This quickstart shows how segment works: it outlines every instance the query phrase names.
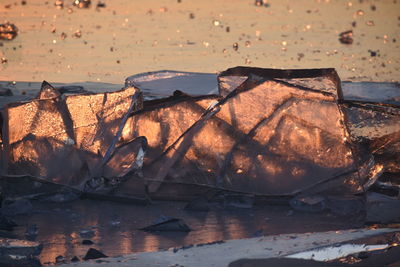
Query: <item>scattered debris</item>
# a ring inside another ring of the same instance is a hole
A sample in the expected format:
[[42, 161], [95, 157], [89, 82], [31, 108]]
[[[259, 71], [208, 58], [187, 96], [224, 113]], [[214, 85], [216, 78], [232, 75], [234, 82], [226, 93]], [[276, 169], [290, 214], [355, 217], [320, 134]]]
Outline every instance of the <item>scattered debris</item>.
[[74, 38], [81, 38], [82, 34], [80, 30], [78, 30], [74, 32], [72, 36]]
[[213, 20], [213, 22], [212, 22], [214, 26], [220, 26], [221, 24], [222, 23], [218, 20]]
[[17, 36], [18, 32], [18, 28], [13, 24], [8, 22], [4, 24], [0, 24], [0, 41], [1, 39], [6, 40], [10, 40], [14, 39]]
[[60, 36], [61, 40], [65, 40], [67, 38], [67, 34], [63, 32], [62, 32]]
[[369, 52], [371, 57], [374, 57], [378, 56], [379, 58], [380, 55], [379, 50], [374, 51], [372, 50], [368, 50], [368, 52]]
[[89, 8], [91, 4], [91, 0], [74, 0], [73, 5], [78, 7], [79, 8]]
[[109, 256], [107, 256], [100, 251], [96, 249], [92, 248], [90, 248], [87, 252], [83, 259], [85, 260], [89, 260], [94, 259], [105, 258]]
[[353, 42], [353, 31], [351, 30], [347, 31], [346, 31], [339, 34], [339, 41], [343, 44], [352, 44]]
[[238, 43], [235, 42], [232, 47], [233, 47], [234, 50], [237, 51], [239, 47]]
[[154, 224], [140, 229], [140, 230], [152, 232], [167, 232], [171, 231], [180, 232], [190, 232], [191, 230], [189, 227], [183, 220], [175, 218], [166, 217], [162, 217]]
[[270, 5], [267, 1], [261, 0], [256, 0], [255, 3], [256, 6], [260, 6], [269, 7]]
[[106, 6], [105, 2], [103, 2], [99, 1], [96, 6], [98, 8], [105, 8]]
[[366, 22], [366, 25], [369, 26], [375, 26], [375, 24], [373, 20], [370, 20]]
[[63, 9], [64, 5], [64, 0], [55, 0], [54, 5], [59, 9]]

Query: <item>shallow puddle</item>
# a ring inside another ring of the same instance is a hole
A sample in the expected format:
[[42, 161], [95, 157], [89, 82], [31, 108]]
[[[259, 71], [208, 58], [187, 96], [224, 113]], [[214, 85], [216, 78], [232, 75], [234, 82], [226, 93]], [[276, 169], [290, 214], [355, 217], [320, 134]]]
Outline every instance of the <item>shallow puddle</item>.
[[[195, 212], [183, 210], [185, 203], [181, 202], [156, 202], [148, 206], [122, 204], [104, 201], [80, 200], [68, 203], [54, 204], [34, 202], [34, 210], [32, 214], [17, 217], [16, 222], [20, 225], [15, 232], [18, 238], [24, 238], [27, 225], [37, 224], [38, 234], [36, 240], [45, 244], [39, 260], [44, 264], [54, 262], [56, 257], [60, 255], [65, 256], [69, 261], [74, 255], [82, 258], [90, 247], [97, 248], [109, 256], [116, 256], [135, 252], [152, 251], [187, 245], [223, 240], [254, 237], [254, 236], [287, 233], [295, 233], [334, 230], [353, 228], [362, 226], [362, 219], [351, 216], [344, 218], [333, 216], [327, 213], [303, 213], [293, 212], [288, 206], [270, 206], [256, 207], [252, 209], [237, 209], [227, 210], [217, 209], [206, 212]], [[162, 215], [169, 216], [183, 219], [193, 231], [186, 233], [174, 232], [166, 233], [151, 233], [137, 230], [152, 223]], [[95, 235], [91, 238], [84, 238], [80, 236], [80, 231], [92, 229]], [[94, 245], [83, 245], [81, 240], [88, 239], [93, 241]]]

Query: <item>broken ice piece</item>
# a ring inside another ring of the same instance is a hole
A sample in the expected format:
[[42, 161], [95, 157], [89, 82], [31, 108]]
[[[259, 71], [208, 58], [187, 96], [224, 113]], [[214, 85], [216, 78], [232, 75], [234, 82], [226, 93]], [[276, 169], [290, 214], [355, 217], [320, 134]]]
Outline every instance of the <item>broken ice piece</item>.
[[86, 260], [102, 258], [104, 258], [109, 257], [100, 251], [96, 249], [92, 248], [90, 248], [87, 252], [83, 259]]
[[[114, 152], [115, 145], [119, 139], [118, 130], [123, 127], [124, 119], [128, 114], [141, 108], [142, 100], [140, 92], [135, 88], [126, 88], [120, 91], [105, 93], [87, 93], [68, 95], [61, 99], [59, 91], [46, 82], [43, 82], [41, 90], [37, 98], [30, 101], [9, 104], [3, 111], [3, 154], [2, 167], [6, 174], [27, 174], [49, 180], [54, 183], [71, 186], [81, 191], [90, 176], [95, 177], [102, 175], [100, 165], [102, 164], [103, 156]], [[125, 172], [122, 169], [119, 173]]]
[[[202, 112], [192, 124], [178, 115], [190, 117], [175, 105], [169, 105], [168, 110], [176, 109], [177, 114], [169, 118], [159, 108], [132, 116], [131, 131], [148, 131], [144, 136], [152, 136], [150, 130], [137, 121], [151, 121], [152, 125], [157, 126], [157, 137], [176, 132], [158, 125], [171, 125], [178, 130], [167, 142], [162, 138], [164, 148], [149, 149], [148, 157], [143, 170], [144, 176], [149, 182], [149, 193], [156, 195], [170, 184], [175, 184], [176, 188], [191, 184], [250, 194], [277, 196], [290, 196], [306, 190], [325, 191], [329, 190], [350, 193], [357, 193], [364, 189], [362, 185], [369, 179], [367, 175], [360, 175], [358, 169], [365, 165], [371, 155], [366, 154], [362, 157], [354, 151], [360, 148], [349, 140], [346, 126], [338, 102], [338, 90], [341, 81], [333, 69], [284, 70], [238, 67], [222, 72], [219, 77], [221, 94], [225, 97], [211, 103]], [[200, 107], [193, 105], [187, 105], [186, 109], [198, 112]], [[151, 114], [157, 110], [163, 115], [162, 119]], [[152, 147], [156, 138], [149, 138], [149, 146]], [[176, 189], [174, 195], [183, 194]]]
[[80, 233], [79, 233], [82, 238], [90, 238], [95, 236], [95, 232], [93, 230], [89, 229], [83, 229], [85, 230], [81, 230]]
[[31, 241], [23, 240], [12, 239], [0, 238], [0, 257], [10, 256], [11, 257], [13, 255], [23, 257], [30, 257], [39, 255], [41, 252], [43, 247], [41, 243]]
[[125, 81], [125, 86], [134, 86], [142, 91], [146, 99], [155, 99], [168, 97], [173, 95], [173, 92], [178, 91], [188, 95], [194, 96], [218, 94], [218, 90], [217, 75], [208, 73], [183, 72], [166, 70], [165, 71], [161, 71], [142, 73], [130, 76]]
[[313, 196], [297, 196], [293, 198], [289, 201], [291, 207], [296, 210], [310, 212], [320, 212], [326, 209], [327, 207], [326, 200], [324, 197], [317, 195]]
[[162, 218], [158, 221], [158, 222], [154, 224], [140, 229], [140, 230], [152, 232], [162, 231], [164, 232], [171, 231], [186, 232], [190, 232], [191, 230], [187, 224], [181, 219], [166, 217]]

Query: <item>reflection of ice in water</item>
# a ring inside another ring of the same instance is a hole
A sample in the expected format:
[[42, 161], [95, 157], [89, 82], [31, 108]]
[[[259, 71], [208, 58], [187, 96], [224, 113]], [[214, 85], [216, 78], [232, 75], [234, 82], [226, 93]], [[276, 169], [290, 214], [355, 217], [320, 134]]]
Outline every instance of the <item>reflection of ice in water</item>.
[[326, 247], [317, 249], [298, 253], [287, 256], [285, 257], [289, 258], [306, 259], [310, 259], [318, 261], [328, 261], [348, 256], [348, 255], [365, 251], [372, 251], [385, 249], [390, 246], [386, 244], [378, 245], [352, 244], [345, 244], [343, 245]]

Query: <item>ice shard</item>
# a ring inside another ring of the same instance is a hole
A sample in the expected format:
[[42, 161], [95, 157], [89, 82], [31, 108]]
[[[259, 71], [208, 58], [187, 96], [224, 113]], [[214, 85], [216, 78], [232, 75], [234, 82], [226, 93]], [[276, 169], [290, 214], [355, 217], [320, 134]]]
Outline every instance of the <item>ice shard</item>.
[[400, 173], [400, 85], [395, 83], [383, 83], [364, 82], [360, 83], [343, 83], [343, 99], [341, 102], [341, 106], [344, 113], [351, 138], [356, 142], [365, 144], [374, 155], [376, 161], [382, 165], [387, 172], [391, 172]]
[[[121, 142], [121, 134], [129, 114], [141, 108], [142, 102], [142, 95], [138, 89], [130, 87], [115, 92], [101, 93], [84, 93], [62, 96], [59, 91], [46, 82], [44, 82], [37, 98], [30, 101], [7, 104], [2, 113], [3, 123], [2, 136], [3, 140], [2, 161], [2, 174], [13, 175], [29, 175], [44, 179], [58, 184], [70, 186], [79, 189], [83, 189], [88, 179], [96, 177], [104, 177], [108, 179], [120, 177], [137, 168], [138, 161], [137, 156], [144, 153], [146, 142], [143, 142], [142, 138]], [[120, 151], [125, 155], [125, 163], [118, 166], [114, 162]], [[125, 145], [132, 149], [128, 152], [123, 149]]]
[[279, 70], [237, 67], [219, 74], [219, 96], [209, 96], [201, 100], [197, 97], [182, 98], [178, 101], [165, 101], [146, 108], [146, 101], [142, 111], [133, 114], [126, 125], [123, 136], [133, 137], [143, 135], [149, 140], [149, 150], [146, 156], [143, 172], [150, 194], [193, 196], [193, 186], [272, 196], [292, 195], [303, 192], [317, 192], [326, 190], [343, 194], [362, 192], [376, 172], [376, 165], [370, 153], [360, 153], [361, 145], [351, 140], [339, 102], [341, 97], [340, 80], [334, 69], [288, 70]]
[[120, 200], [136, 201], [133, 196], [149, 193], [151, 197], [163, 199], [192, 199], [199, 196], [218, 194], [222, 191], [241, 196], [295, 197], [303, 199], [326, 194], [350, 195], [363, 192], [375, 183], [383, 172], [400, 173], [400, 96], [398, 84], [388, 83], [342, 83], [334, 69], [280, 70], [244, 67], [235, 67], [216, 75], [212, 74], [165, 71], [147, 73], [131, 76], [126, 79], [126, 88], [116, 92], [96, 93], [73, 90], [66, 95], [44, 82], [37, 99], [9, 104], [2, 110], [2, 173], [7, 175], [5, 182], [19, 175], [18, 182], [27, 185], [26, 178], [37, 177], [32, 181], [50, 181], [57, 186], [81, 190], [87, 195], [102, 199], [108, 197]]

